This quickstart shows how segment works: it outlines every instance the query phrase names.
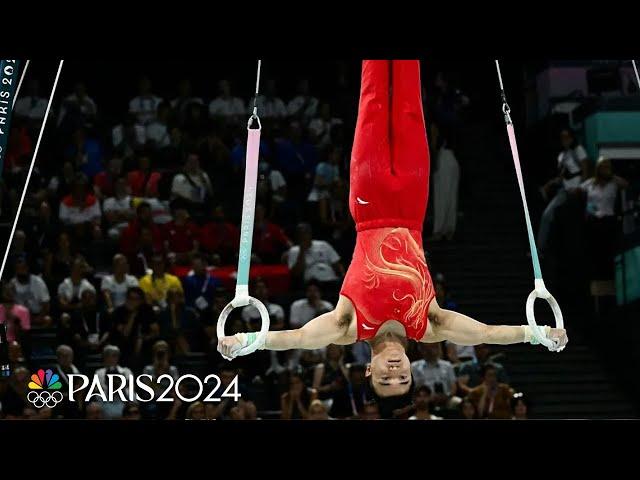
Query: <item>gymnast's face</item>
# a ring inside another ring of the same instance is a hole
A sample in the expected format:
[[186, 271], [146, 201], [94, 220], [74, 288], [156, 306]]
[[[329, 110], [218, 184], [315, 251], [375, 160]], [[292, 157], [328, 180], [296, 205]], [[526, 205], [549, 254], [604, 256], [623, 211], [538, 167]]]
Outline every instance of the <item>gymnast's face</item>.
[[410, 362], [402, 345], [395, 342], [384, 342], [384, 344], [372, 349], [372, 355], [371, 362], [367, 368], [366, 375], [371, 377], [371, 383], [376, 393], [381, 397], [397, 396], [405, 394], [409, 391], [411, 384], [411, 375]]

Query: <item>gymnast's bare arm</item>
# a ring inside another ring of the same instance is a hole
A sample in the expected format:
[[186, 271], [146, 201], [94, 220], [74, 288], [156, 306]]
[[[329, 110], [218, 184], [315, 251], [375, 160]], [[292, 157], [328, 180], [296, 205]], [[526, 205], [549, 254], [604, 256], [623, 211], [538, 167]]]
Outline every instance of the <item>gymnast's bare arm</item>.
[[[435, 299], [433, 299], [429, 308], [429, 323], [427, 331], [421, 341], [425, 343], [434, 343], [447, 340], [459, 345], [498, 344], [504, 345], [528, 342], [527, 326], [486, 325], [458, 312], [440, 308]], [[562, 329], [551, 328], [547, 335], [549, 339], [557, 340], [560, 346], [566, 345], [568, 341], [566, 330]]]

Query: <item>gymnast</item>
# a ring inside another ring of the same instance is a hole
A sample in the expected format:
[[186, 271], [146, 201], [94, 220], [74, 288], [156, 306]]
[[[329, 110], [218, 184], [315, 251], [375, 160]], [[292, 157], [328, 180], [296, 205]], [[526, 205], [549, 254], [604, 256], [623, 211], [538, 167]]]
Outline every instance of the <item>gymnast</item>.
[[[422, 247], [422, 228], [427, 206], [430, 162], [421, 98], [420, 65], [418, 60], [365, 60], [362, 66], [360, 102], [350, 168], [350, 210], [356, 224], [357, 238], [353, 258], [344, 280], [336, 308], [315, 318], [299, 329], [268, 332], [260, 349], [277, 350], [322, 348], [330, 344], [346, 345], [365, 340], [371, 345], [371, 360], [365, 372], [377, 398], [406, 397], [412, 386], [410, 362], [405, 352], [408, 339], [428, 343], [449, 341], [460, 345], [538, 343], [529, 325], [515, 326], [486, 325], [460, 313], [440, 308], [435, 298], [434, 288]], [[227, 358], [235, 357], [239, 349], [259, 340], [256, 332], [221, 337], [217, 349]], [[569, 342], [565, 330], [546, 326], [543, 330], [556, 351]]]

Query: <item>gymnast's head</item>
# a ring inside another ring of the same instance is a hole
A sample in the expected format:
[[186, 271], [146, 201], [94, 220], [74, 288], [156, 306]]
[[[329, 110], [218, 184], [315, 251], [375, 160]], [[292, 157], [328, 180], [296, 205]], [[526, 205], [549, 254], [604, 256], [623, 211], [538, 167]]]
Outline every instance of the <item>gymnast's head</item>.
[[370, 386], [375, 396], [381, 399], [392, 397], [398, 399], [406, 397], [410, 400], [413, 383], [409, 359], [406, 354], [407, 341], [405, 337], [390, 332], [379, 335], [369, 342], [371, 347], [371, 361], [366, 371]]

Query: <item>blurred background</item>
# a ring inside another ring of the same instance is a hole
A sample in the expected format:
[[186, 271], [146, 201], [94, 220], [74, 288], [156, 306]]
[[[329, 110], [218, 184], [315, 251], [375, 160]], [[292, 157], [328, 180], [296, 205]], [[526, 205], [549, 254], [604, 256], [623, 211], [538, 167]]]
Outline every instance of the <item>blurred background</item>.
[[[379, 408], [365, 396], [364, 370], [368, 357], [368, 345], [332, 346], [315, 351], [261, 352], [226, 363], [216, 351], [215, 324], [220, 311], [233, 295], [243, 186], [246, 124], [253, 102], [256, 61], [66, 61], [2, 280], [0, 323], [7, 323], [13, 376], [0, 382], [0, 418], [125, 418], [129, 419], [378, 418]], [[546, 285], [562, 306], [570, 343], [560, 355], [530, 345], [461, 347], [453, 344], [409, 345], [416, 388], [413, 408], [397, 413], [398, 418], [635, 418], [640, 404], [639, 350], [640, 244], [638, 212], [640, 188], [640, 100], [630, 61], [536, 61], [500, 64], [519, 142], [524, 179]], [[263, 126], [250, 292], [268, 305], [272, 329], [297, 328], [336, 304], [344, 270], [349, 266], [356, 235], [348, 209], [349, 159], [358, 107], [360, 60], [297, 62], [264, 59], [258, 107]], [[491, 324], [525, 324], [524, 303], [534, 285], [526, 229], [505, 128], [493, 60], [422, 59], [423, 102], [432, 161], [429, 206], [423, 234], [425, 251], [440, 304]], [[238, 374], [241, 402], [89, 403], [64, 401], [54, 409], [33, 409], [26, 399], [28, 377], [39, 368], [51, 368], [65, 380], [68, 373], [96, 374], [104, 383], [110, 373], [172, 375], [217, 373], [226, 387]], [[40, 59], [32, 63], [16, 106], [0, 190], [0, 235], [6, 245], [58, 64]], [[259, 329], [258, 312], [248, 307], [230, 316], [226, 333]], [[552, 324], [552, 314], [544, 302], [537, 302], [537, 322]], [[292, 246], [311, 245], [305, 264], [297, 264]]]

